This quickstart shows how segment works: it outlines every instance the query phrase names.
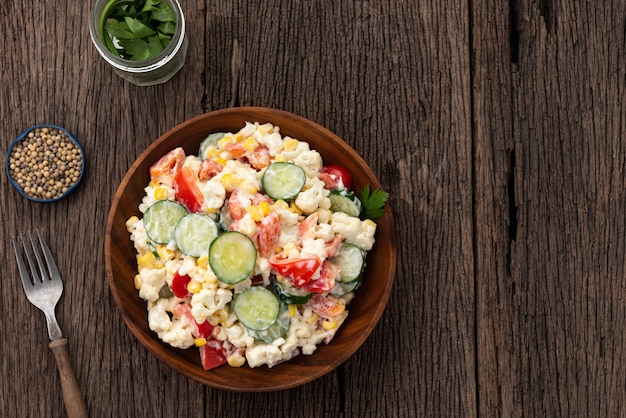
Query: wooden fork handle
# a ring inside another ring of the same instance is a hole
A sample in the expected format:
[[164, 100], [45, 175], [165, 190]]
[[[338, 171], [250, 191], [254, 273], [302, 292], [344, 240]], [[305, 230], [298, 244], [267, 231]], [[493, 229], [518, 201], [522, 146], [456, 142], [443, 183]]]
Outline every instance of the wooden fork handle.
[[64, 338], [50, 342], [49, 346], [55, 357], [60, 377], [65, 407], [68, 418], [88, 418], [88, 413], [79, 387], [69, 358], [68, 343], [67, 339]]

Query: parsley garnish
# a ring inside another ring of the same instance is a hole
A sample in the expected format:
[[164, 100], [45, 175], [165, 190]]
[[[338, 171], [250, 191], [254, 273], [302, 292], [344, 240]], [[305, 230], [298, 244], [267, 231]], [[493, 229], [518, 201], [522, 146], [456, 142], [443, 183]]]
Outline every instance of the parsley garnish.
[[374, 219], [384, 215], [384, 205], [388, 198], [389, 194], [383, 190], [375, 189], [370, 190], [370, 186], [369, 184], [364, 187], [359, 197], [362, 207], [360, 217], [362, 219]]
[[129, 2], [109, 3], [103, 12], [101, 23], [102, 37], [105, 44], [110, 51], [121, 58], [136, 61], [143, 61], [160, 54], [170, 42], [176, 26], [176, 19], [173, 11], [169, 4], [162, 0], [134, 0]]

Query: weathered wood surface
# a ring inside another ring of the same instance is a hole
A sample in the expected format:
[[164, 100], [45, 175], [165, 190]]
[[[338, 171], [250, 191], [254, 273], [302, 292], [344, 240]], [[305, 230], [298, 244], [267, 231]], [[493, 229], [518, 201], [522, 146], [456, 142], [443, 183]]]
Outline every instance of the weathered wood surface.
[[[626, 147], [622, 140], [626, 130], [626, 6], [624, 1], [586, 2], [545, 0], [497, 2], [409, 1], [182, 1], [188, 24], [189, 55], [181, 73], [164, 85], [143, 88], [130, 85], [114, 75], [92, 47], [87, 26], [90, 2], [4, 0], [0, 4], [0, 55], [2, 59], [0, 110], [3, 120], [3, 156], [11, 140], [30, 125], [47, 122], [65, 126], [81, 140], [87, 154], [88, 169], [81, 188], [67, 200], [48, 205], [25, 201], [2, 176], [0, 206], [4, 273], [0, 277], [0, 409], [4, 417], [60, 417], [64, 412], [54, 360], [48, 348], [44, 318], [23, 296], [8, 239], [19, 231], [38, 228], [48, 237], [65, 279], [65, 293], [57, 312], [92, 417], [309, 416], [363, 417], [470, 416], [623, 416], [626, 412], [626, 302], [624, 261], [626, 254]], [[119, 181], [135, 158], [159, 135], [195, 114], [235, 105], [267, 106], [295, 112], [333, 130], [359, 151], [391, 194], [399, 251], [397, 277], [389, 306], [375, 332], [355, 355], [335, 372], [302, 387], [278, 393], [238, 394], [205, 387], [163, 366], [140, 346], [123, 324], [105, 281], [103, 239], [108, 208]]]

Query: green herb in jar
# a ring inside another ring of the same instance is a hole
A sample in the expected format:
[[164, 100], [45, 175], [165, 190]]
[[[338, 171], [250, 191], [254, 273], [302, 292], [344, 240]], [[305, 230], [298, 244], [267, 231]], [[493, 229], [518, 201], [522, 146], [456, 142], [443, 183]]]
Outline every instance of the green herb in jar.
[[171, 40], [176, 28], [176, 20], [175, 15], [169, 3], [164, 0], [142, 0], [124, 1], [112, 0], [104, 9], [100, 22], [102, 37], [107, 49], [120, 58], [135, 61], [143, 61], [155, 57], [165, 49]]

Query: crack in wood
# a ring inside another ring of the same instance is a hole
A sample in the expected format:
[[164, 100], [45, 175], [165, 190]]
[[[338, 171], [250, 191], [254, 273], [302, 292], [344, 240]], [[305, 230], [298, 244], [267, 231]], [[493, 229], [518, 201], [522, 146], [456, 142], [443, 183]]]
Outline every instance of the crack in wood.
[[231, 61], [231, 96], [230, 107], [238, 107], [240, 102], [239, 99], [239, 86], [240, 72], [242, 60], [242, 52], [237, 39], [234, 39], [233, 43], [233, 47]]
[[517, 24], [517, 4], [515, 0], [509, 0], [509, 43], [510, 59], [513, 64], [517, 64], [519, 60], [519, 41], [520, 35]]

